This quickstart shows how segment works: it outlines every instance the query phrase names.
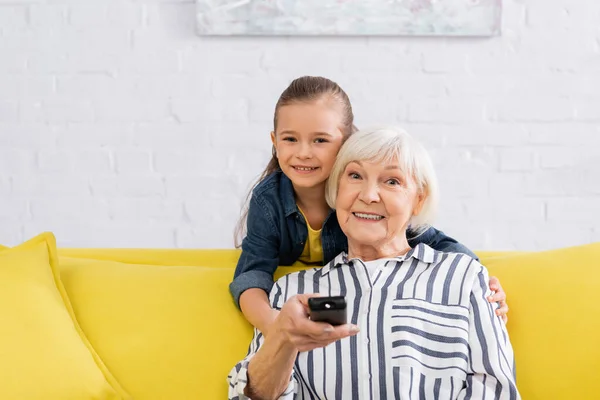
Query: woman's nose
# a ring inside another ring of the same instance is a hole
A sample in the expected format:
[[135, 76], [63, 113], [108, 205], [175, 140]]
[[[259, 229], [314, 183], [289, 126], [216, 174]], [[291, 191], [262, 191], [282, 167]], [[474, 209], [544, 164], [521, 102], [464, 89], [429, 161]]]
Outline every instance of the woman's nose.
[[365, 203], [368, 204], [379, 201], [378, 184], [365, 182], [366, 183], [362, 186], [359, 198]]

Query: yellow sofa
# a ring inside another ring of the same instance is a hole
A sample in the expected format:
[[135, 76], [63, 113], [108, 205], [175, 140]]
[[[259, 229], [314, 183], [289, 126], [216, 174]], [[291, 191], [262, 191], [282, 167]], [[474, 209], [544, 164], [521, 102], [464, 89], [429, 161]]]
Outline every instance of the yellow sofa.
[[[228, 288], [239, 253], [235, 250], [58, 249], [60, 278], [70, 301], [78, 324], [102, 362], [130, 398], [144, 400], [224, 399], [227, 395], [226, 376], [233, 365], [245, 355], [253, 331], [232, 303]], [[516, 356], [517, 383], [524, 399], [600, 399], [600, 306], [595, 297], [600, 291], [600, 243], [583, 246], [535, 253], [478, 252], [483, 264], [487, 266], [491, 274], [499, 277], [509, 297], [510, 310], [508, 328]], [[279, 267], [278, 276], [304, 267]]]

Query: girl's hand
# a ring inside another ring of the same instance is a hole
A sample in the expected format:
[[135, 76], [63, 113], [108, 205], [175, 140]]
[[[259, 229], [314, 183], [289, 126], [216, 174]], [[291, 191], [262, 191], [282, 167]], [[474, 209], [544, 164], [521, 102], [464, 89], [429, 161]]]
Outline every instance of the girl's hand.
[[496, 315], [501, 316], [504, 322], [507, 323], [508, 319], [507, 314], [509, 310], [506, 300], [506, 294], [503, 289], [498, 278], [491, 276], [489, 284], [491, 290], [495, 292], [493, 295], [488, 297], [488, 301], [491, 303], [498, 302], [500, 307], [496, 311]]
[[273, 335], [277, 334], [282, 335], [282, 339], [290, 344], [300, 352], [308, 351], [318, 348], [324, 347], [336, 341], [346, 337], [355, 335], [358, 331], [358, 327], [354, 325], [348, 324], [337, 326], [333, 326], [327, 323], [310, 321], [309, 317], [308, 298], [318, 296], [314, 294], [303, 294], [291, 297], [284, 305], [273, 323], [269, 328], [269, 335]]

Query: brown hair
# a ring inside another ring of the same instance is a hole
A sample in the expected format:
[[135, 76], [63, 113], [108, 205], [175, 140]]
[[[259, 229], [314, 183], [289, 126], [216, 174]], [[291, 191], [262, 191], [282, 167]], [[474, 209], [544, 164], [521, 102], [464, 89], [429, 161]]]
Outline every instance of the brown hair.
[[[358, 131], [354, 123], [354, 117], [351, 104], [349, 98], [342, 88], [335, 82], [324, 77], [304, 76], [292, 81], [288, 87], [281, 94], [276, 104], [275, 108], [273, 124], [274, 124], [273, 131], [277, 131], [278, 112], [281, 107], [296, 103], [304, 102], [308, 103], [319, 100], [325, 97], [338, 104], [343, 115], [341, 128], [344, 142], [352, 133]], [[245, 233], [249, 202], [254, 188], [267, 177], [280, 169], [279, 163], [273, 145], [272, 152], [272, 157], [265, 169], [261, 174], [256, 182], [252, 186], [247, 195], [242, 210], [240, 219], [236, 225], [234, 238], [236, 248], [241, 246], [241, 241]]]

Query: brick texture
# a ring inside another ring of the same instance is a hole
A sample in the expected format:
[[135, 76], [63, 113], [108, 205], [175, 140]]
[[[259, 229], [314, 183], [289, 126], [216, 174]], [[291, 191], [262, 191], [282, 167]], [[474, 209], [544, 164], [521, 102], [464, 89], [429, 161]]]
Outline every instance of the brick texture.
[[0, 1], [0, 244], [13, 245], [44, 230], [55, 231], [61, 246], [232, 248], [233, 231], [245, 193], [270, 158], [272, 114], [277, 97], [290, 80], [300, 75], [324, 75], [339, 82], [353, 101], [357, 126], [390, 123], [401, 124], [426, 144], [433, 156], [443, 191], [437, 226], [474, 249], [542, 249], [600, 241], [600, 2], [593, 0], [504, 0], [502, 36], [491, 38], [412, 38], [200, 37], [195, 34], [195, 3], [191, 0], [54, 1]]

